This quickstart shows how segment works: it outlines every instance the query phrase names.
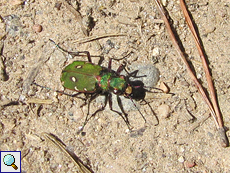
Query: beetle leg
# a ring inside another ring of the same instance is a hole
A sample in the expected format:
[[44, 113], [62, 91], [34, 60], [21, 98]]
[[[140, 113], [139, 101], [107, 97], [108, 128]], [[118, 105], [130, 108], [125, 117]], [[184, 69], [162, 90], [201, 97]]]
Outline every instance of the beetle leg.
[[[121, 73], [121, 71], [123, 71], [125, 69], [126, 71], [125, 66], [126, 66], [126, 63], [125, 64], [121, 64], [117, 70], [116, 73], [119, 75]], [[127, 72], [127, 71], [126, 72]]]
[[[112, 105], [112, 96], [111, 92], [108, 96], [110, 110], [120, 115], [125, 122], [128, 127], [128, 128], [131, 132], [132, 128], [129, 122], [127, 117], [128, 115], [129, 114], [125, 113], [120, 99], [118, 95], [117, 98], [118, 104], [122, 112], [121, 114], [121, 112], [119, 112], [115, 110], [113, 110]], [[122, 114], [123, 113], [125, 116], [122, 115]]]
[[138, 78], [145, 77], [148, 75], [137, 76], [137, 74], [139, 70], [136, 70], [130, 73], [125, 69], [125, 70], [128, 74], [128, 77]]
[[97, 92], [96, 94], [92, 94], [91, 97], [88, 102], [88, 110], [87, 115], [84, 122], [82, 127], [79, 131], [78, 133], [83, 131], [84, 128], [88, 121], [93, 117], [99, 112], [104, 110], [107, 104], [108, 97], [109, 96], [105, 95], [105, 102], [103, 106], [97, 110], [91, 115], [90, 115], [89, 111], [90, 113], [90, 105], [91, 101], [92, 101], [99, 95]]
[[86, 54], [89, 62], [92, 63], [91, 57], [89, 52], [87, 51], [82, 51], [77, 53], [82, 53]]
[[[107, 99], [107, 97], [109, 96], [105, 95], [105, 100], [104, 105], [93, 113], [89, 118], [89, 119], [94, 116], [99, 112], [104, 110], [107, 104], [108, 97]], [[88, 105], [88, 111], [87, 115], [91, 114], [89, 113], [90, 105], [90, 104], [92, 100], [93, 100], [98, 96], [100, 95], [96, 93], [95, 95], [90, 98]]]
[[51, 42], [55, 44], [55, 46], [64, 52], [68, 53], [69, 54], [74, 57], [77, 56], [83, 56], [79, 54], [85, 54], [87, 57], [89, 62], [92, 62], [90, 54], [88, 51], [83, 51], [71, 52], [64, 49], [57, 44], [51, 39], [49, 39]]
[[108, 68], [109, 72], [111, 72], [112, 60], [113, 59], [109, 58]]
[[127, 96], [132, 102], [137, 109], [140, 114], [144, 120], [146, 124], [146, 122], [147, 122], [144, 116], [134, 102], [132, 98], [132, 96], [131, 98], [128, 94]]
[[149, 103], [150, 102], [148, 102], [144, 99], [141, 100], [144, 101], [149, 107], [157, 122], [155, 125], [156, 127], [159, 123], [159, 120], [157, 116], [156, 115], [156, 114], [153, 109]]

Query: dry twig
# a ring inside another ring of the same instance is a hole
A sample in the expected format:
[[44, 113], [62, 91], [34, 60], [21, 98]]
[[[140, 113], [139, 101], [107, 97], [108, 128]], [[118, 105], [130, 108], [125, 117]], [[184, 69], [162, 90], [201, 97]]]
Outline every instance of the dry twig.
[[[171, 39], [176, 50], [180, 56], [183, 62], [186, 66], [188, 72], [190, 76], [206, 104], [208, 105], [210, 112], [213, 118], [218, 129], [223, 132], [224, 130], [222, 121], [219, 116], [216, 115], [216, 111], [218, 111], [219, 110], [217, 104], [215, 97], [215, 91], [213, 86], [212, 81], [210, 83], [211, 78], [208, 78], [209, 87], [211, 87], [211, 94], [212, 100], [214, 99], [215, 110], [214, 111], [213, 105], [208, 98], [203, 88], [197, 79], [190, 67], [189, 64], [186, 59], [185, 55], [182, 51], [179, 45], [173, 32], [167, 17], [166, 18], [166, 13], [160, 1], [161, 0], [155, 0], [156, 3], [160, 13], [165, 23], [167, 29], [169, 33]], [[225, 135], [222, 134], [221, 140], [223, 148], [228, 146], [228, 141]], [[207, 64], [204, 58], [204, 55], [203, 57], [201, 56], [202, 58], [202, 62], [205, 64], [204, 67], [206, 75], [206, 76], [210, 76], [210, 73], [209, 73]], [[196, 40], [196, 44], [200, 47], [200, 43], [198, 38], [196, 34], [193, 33], [194, 39]], [[189, 15], [185, 15], [188, 22], [190, 27], [194, 29], [194, 27], [191, 27], [191, 19], [187, 19], [189, 18]], [[203, 52], [198, 49], [200, 54], [201, 55], [203, 55]], [[183, 7], [183, 11], [185, 11], [184, 9]], [[181, 5], [184, 7], [186, 6]], [[180, 0], [181, 3], [182, 0]]]
[[93, 36], [77, 40], [73, 41], [73, 43], [84, 43], [92, 41], [99, 39], [110, 37], [127, 36], [125, 35], [127, 34], [121, 34], [117, 33], [119, 34], [105, 34], [98, 36]]
[[[223, 122], [220, 110], [218, 105], [215, 91], [212, 79], [207, 62], [205, 56], [204, 51], [201, 45], [201, 42], [196, 31], [193, 23], [190, 17], [184, 2], [185, 1], [181, 0], [180, 1], [181, 8], [185, 17], [185, 19], [191, 31], [197, 47], [200, 57], [202, 61], [203, 67], [205, 72], [209, 90], [210, 92], [210, 94], [212, 105], [214, 109], [218, 125], [217, 127], [219, 128], [219, 133], [224, 132], [225, 135], [225, 132]], [[225, 147], [226, 147], [228, 142], [226, 137], [224, 138], [220, 137], [223, 139], [221, 139], [223, 143], [222, 145]], [[221, 136], [226, 136], [222, 134]]]
[[83, 163], [75, 154], [67, 150], [65, 145], [62, 141], [52, 134], [44, 132], [42, 134], [46, 139], [47, 140], [53, 144], [69, 158], [75, 163], [81, 173], [92, 173], [93, 171], [91, 170], [85, 165]]
[[4, 64], [5, 59], [3, 55], [3, 51], [4, 43], [3, 41], [0, 41], [0, 80], [5, 81], [7, 81], [9, 78], [7, 74], [6, 75], [6, 71], [5, 62]]
[[26, 101], [29, 105], [31, 103], [38, 104], [52, 104], [53, 101], [50, 99], [46, 99], [32, 98], [28, 98], [28, 100]]

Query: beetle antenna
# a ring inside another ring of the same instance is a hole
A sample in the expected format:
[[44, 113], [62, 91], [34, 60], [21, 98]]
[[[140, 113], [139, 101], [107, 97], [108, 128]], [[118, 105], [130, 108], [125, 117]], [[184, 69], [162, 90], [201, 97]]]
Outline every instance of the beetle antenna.
[[142, 114], [140, 110], [134, 102], [132, 98], [128, 95], [127, 96], [132, 102], [137, 109], [138, 111], [141, 115], [145, 122], [146, 123], [147, 122], [143, 114]]
[[[169, 92], [167, 92], [159, 88], [153, 87], [148, 87], [144, 86], [142, 87], [146, 90], [145, 91], [152, 93], [160, 93], [171, 94], [172, 96], [176, 94]], [[155, 92], [150, 90], [152, 89], [157, 90], [161, 92]]]
[[153, 91], [149, 91], [152, 89], [160, 91], [163, 93], [164, 91], [162, 89], [154, 87], [149, 87], [143, 86], [144, 88], [149, 89], [151, 89], [146, 91], [152, 92]]

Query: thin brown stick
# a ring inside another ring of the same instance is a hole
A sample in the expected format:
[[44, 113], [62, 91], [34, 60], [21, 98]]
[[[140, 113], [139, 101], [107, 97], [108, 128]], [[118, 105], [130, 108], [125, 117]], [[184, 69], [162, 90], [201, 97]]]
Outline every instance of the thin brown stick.
[[112, 37], [127, 36], [126, 34], [122, 34], [118, 33], [119, 34], [115, 34], [111, 33], [113, 34], [105, 34], [96, 36], [92, 36], [85, 38], [84, 38], [77, 40], [73, 41], [73, 43], [84, 43], [96, 40], [98, 40], [103, 38]]
[[214, 110], [211, 103], [205, 93], [204, 90], [194, 74], [189, 65], [189, 64], [186, 59], [183, 52], [182, 52], [178, 43], [172, 30], [169, 22], [165, 14], [164, 8], [163, 7], [159, 0], [155, 0], [156, 3], [158, 8], [159, 8], [160, 13], [165, 23], [166, 27], [168, 31], [174, 46], [176, 50], [180, 56], [182, 61], [183, 61], [186, 66], [188, 72], [199, 92], [202, 96], [203, 100], [205, 101], [208, 106], [212, 116], [213, 116], [214, 119], [217, 127], [219, 127], [219, 125], [216, 119], [215, 111]]
[[[211, 99], [213, 108], [214, 108], [218, 124], [220, 129], [219, 130], [218, 128], [219, 132], [224, 132], [224, 134], [220, 135], [222, 139], [221, 139], [223, 143], [222, 142], [222, 146], [226, 147], [228, 144], [227, 138], [225, 134], [224, 124], [222, 118], [220, 110], [217, 102], [216, 93], [214, 87], [214, 86], [210, 72], [208, 66], [207, 62], [205, 57], [204, 50], [201, 45], [200, 40], [196, 31], [193, 23], [190, 17], [184, 2], [184, 0], [180, 0], [180, 2], [181, 8], [185, 17], [185, 19], [191, 31], [197, 47], [198, 51], [200, 55], [205, 73], [207, 81]], [[223, 137], [225, 138], [222, 138]]]
[[91, 173], [94, 171], [92, 171], [87, 167], [89, 166], [84, 165], [82, 161], [72, 152], [71, 153], [68, 149], [67, 151], [65, 144], [61, 141], [57, 137], [50, 133], [43, 132], [42, 135], [43, 136], [50, 142], [55, 146], [62, 152], [66, 155], [66, 157], [71, 159], [75, 164], [78, 168], [78, 171], [82, 173]]
[[195, 29], [192, 21], [188, 13], [187, 9], [183, 0], [180, 0], [180, 2], [181, 8], [183, 12], [187, 23], [191, 31], [196, 44], [198, 50], [200, 55], [206, 76], [210, 93], [211, 98], [214, 109], [217, 116], [217, 120], [219, 125], [219, 127], [223, 127], [223, 122], [222, 120], [220, 111], [218, 105], [216, 97], [216, 95], [213, 83], [208, 66], [206, 60], [203, 50], [201, 47], [201, 44]]
[[3, 51], [4, 43], [3, 41], [0, 41], [0, 82], [2, 80], [3, 81], [7, 81], [9, 77], [8, 76], [6, 73], [6, 69], [4, 61], [6, 61], [3, 59], [5, 59], [3, 55]]
[[[205, 65], [204, 66], [205, 72], [209, 77], [207, 78], [209, 87], [211, 87], [211, 95], [212, 101], [214, 98], [215, 111], [212, 104], [205, 93], [203, 88], [197, 79], [190, 67], [185, 57], [183, 52], [182, 52], [173, 32], [167, 17], [166, 18], [166, 13], [160, 1], [159, 0], [155, 0], [156, 3], [162, 17], [164, 21], [174, 46], [176, 49], [182, 60], [186, 66], [188, 72], [198, 90], [206, 104], [207, 104], [211, 114], [218, 129], [219, 134], [221, 141], [221, 145], [226, 148], [229, 144], [228, 140], [225, 133], [225, 129], [223, 128], [223, 124], [216, 99], [214, 87], [212, 81], [210, 82], [211, 78], [210, 75], [206, 61], [204, 57], [204, 53], [199, 48], [201, 48], [201, 45], [198, 38], [197, 34], [193, 34], [196, 44], [199, 47], [198, 49], [202, 59], [202, 61]], [[191, 23], [191, 19], [189, 19], [188, 22], [189, 27], [191, 26], [192, 22]], [[187, 19], [191, 17], [188, 16], [190, 15], [185, 15]], [[193, 29], [190, 30], [195, 30], [194, 27], [190, 27]]]
[[205, 115], [199, 120], [193, 123], [188, 130], [189, 133], [192, 133], [195, 129], [203, 124], [210, 116], [210, 114], [207, 114]]

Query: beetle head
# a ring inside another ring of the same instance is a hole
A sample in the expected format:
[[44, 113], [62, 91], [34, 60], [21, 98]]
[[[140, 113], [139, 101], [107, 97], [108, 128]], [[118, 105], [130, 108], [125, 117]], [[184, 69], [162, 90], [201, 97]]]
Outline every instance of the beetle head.
[[127, 88], [126, 87], [125, 94], [124, 93], [125, 97], [131, 97], [132, 99], [139, 100], [144, 99], [145, 95], [146, 95], [146, 91], [144, 87], [144, 85], [142, 81], [137, 80], [135, 81], [130, 81]]

